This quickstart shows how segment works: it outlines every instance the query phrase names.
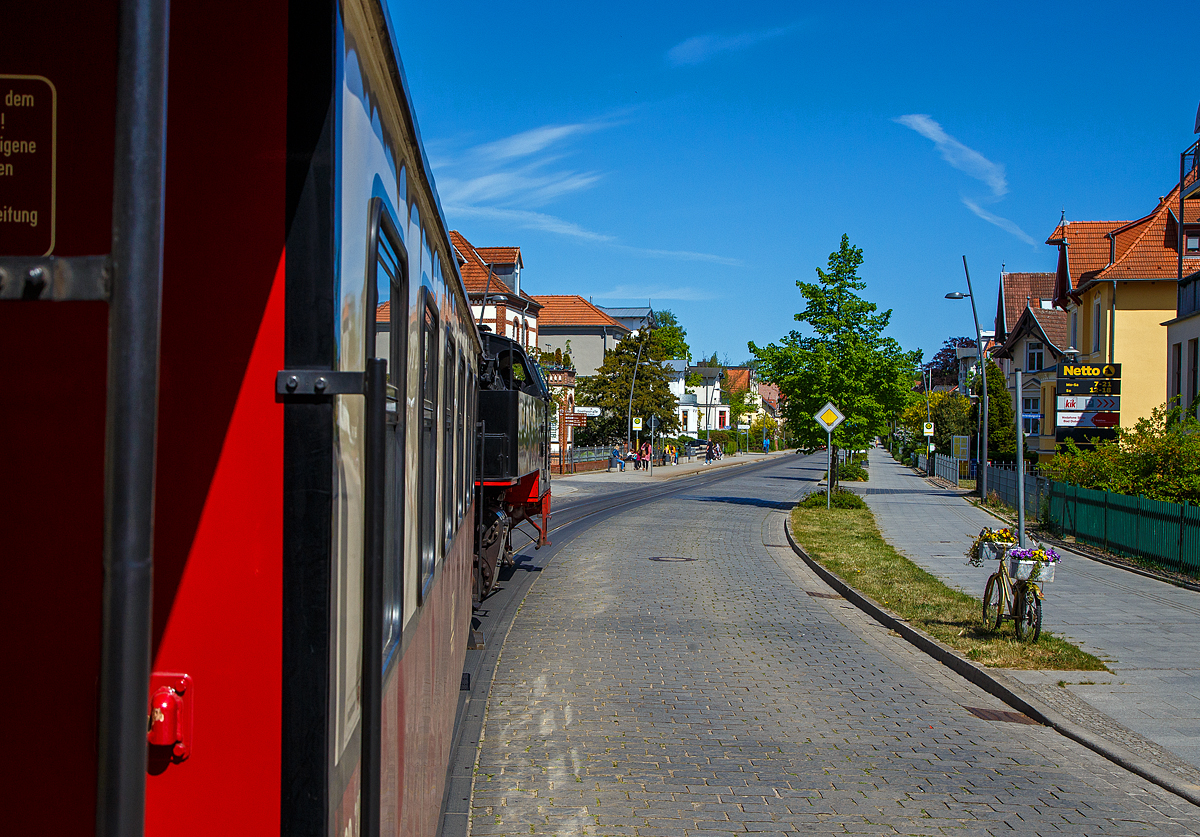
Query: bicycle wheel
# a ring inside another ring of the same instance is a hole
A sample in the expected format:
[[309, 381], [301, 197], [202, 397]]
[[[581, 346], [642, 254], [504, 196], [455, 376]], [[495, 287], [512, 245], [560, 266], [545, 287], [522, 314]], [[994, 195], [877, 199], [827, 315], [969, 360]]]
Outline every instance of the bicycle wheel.
[[1042, 619], [1042, 605], [1041, 598], [1036, 589], [1027, 585], [1023, 585], [1018, 593], [1015, 626], [1016, 635], [1018, 639], [1035, 642], [1039, 639]]
[[1003, 587], [998, 573], [994, 573], [987, 581], [983, 601], [983, 619], [985, 628], [993, 630], [999, 629], [1003, 618]]

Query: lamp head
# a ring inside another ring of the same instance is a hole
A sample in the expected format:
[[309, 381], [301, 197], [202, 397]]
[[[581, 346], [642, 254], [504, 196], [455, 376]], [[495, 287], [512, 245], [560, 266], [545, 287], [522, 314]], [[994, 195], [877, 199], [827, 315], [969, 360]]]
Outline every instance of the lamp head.
[[966, 298], [970, 296], [970, 294], [965, 294], [957, 292], [946, 293], [945, 297], [946, 299], [959, 300]]

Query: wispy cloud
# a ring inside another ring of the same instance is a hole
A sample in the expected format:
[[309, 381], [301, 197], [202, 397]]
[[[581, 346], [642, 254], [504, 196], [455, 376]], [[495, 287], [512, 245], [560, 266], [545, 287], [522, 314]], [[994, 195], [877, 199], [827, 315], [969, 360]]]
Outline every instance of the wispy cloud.
[[615, 242], [615, 237], [590, 231], [572, 222], [551, 215], [525, 210], [509, 208], [449, 205], [444, 208], [448, 215], [480, 218], [507, 223], [520, 228], [545, 231], [589, 241], [602, 243]]
[[556, 199], [589, 189], [604, 178], [604, 173], [572, 169], [561, 164], [570, 153], [569, 143], [573, 139], [621, 124], [616, 119], [580, 123], [542, 126], [499, 139], [456, 150], [447, 143], [432, 143], [439, 190], [444, 209], [449, 217], [481, 218], [522, 229], [537, 230], [615, 248], [634, 256], [733, 265], [739, 265], [740, 261], [713, 254], [682, 250], [641, 248], [621, 243], [615, 236], [590, 230], [572, 221], [538, 210]]
[[703, 262], [719, 264], [730, 266], [739, 266], [744, 263], [738, 259], [700, 252], [690, 251], [643, 248], [620, 244], [614, 244], [615, 248], [632, 254], [655, 258], [669, 259], [683, 261]]
[[915, 131], [933, 142], [945, 161], [955, 168], [987, 184], [996, 198], [1004, 197], [1008, 190], [1004, 166], [993, 162], [948, 134], [939, 123], [933, 120], [929, 115], [919, 114], [911, 114], [897, 117], [893, 120]]
[[678, 287], [619, 285], [611, 289], [599, 293], [589, 292], [589, 297], [608, 300], [641, 300], [648, 299], [664, 301], [703, 301], [715, 299], [716, 295], [698, 288], [684, 286]]
[[706, 34], [689, 38], [672, 47], [665, 55], [667, 64], [673, 67], [689, 66], [703, 63], [721, 54], [740, 51], [787, 34], [798, 28], [799, 23], [786, 26], [762, 30], [748, 31], [731, 35]]
[[[987, 185], [991, 193], [985, 202], [994, 203], [1002, 199], [1008, 192], [1004, 165], [992, 161], [947, 133], [939, 123], [926, 114], [909, 114], [897, 117], [892, 120], [913, 130], [932, 141], [944, 160], [950, 165]], [[984, 209], [978, 200], [961, 197], [963, 204], [980, 218], [1008, 232], [1031, 246], [1036, 246], [1036, 242], [1014, 222]]]
[[1037, 246], [1037, 242], [1014, 222], [1010, 220], [996, 215], [984, 209], [969, 198], [963, 197], [962, 202], [975, 214], [982, 219], [1010, 233], [1031, 246]]

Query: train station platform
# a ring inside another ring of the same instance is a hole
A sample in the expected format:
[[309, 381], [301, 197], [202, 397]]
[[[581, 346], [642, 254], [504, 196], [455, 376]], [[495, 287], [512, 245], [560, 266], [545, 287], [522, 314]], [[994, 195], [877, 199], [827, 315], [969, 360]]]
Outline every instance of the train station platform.
[[[1003, 672], [1067, 718], [1193, 784], [1200, 784], [1200, 593], [1094, 560], [1056, 544], [1055, 549], [1064, 555], [1051, 584], [1047, 584], [1042, 626], [1102, 659], [1112, 672], [1008, 671]], [[938, 486], [881, 449], [870, 451], [870, 482], [847, 485], [866, 499], [885, 538], [904, 555], [951, 586], [980, 599], [991, 568], [972, 568], [964, 555], [981, 528], [1008, 525], [968, 501], [965, 492]]]

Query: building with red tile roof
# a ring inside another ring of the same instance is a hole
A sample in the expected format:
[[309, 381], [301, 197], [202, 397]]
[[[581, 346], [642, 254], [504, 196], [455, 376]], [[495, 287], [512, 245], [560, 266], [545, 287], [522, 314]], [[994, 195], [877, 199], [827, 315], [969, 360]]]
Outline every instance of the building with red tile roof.
[[540, 304], [521, 289], [521, 272], [524, 266], [519, 247], [474, 247], [459, 231], [453, 230], [449, 233], [476, 322], [494, 332], [517, 340], [531, 349], [538, 345]]
[[538, 348], [545, 352], [553, 352], [557, 349], [570, 354], [572, 363], [580, 376], [594, 375], [602, 365], [605, 351], [612, 349], [622, 339], [631, 334], [631, 330], [580, 295], [539, 295], [532, 298], [540, 305]]
[[997, 305], [997, 311], [995, 323], [995, 338], [998, 343], [1003, 343], [1012, 332], [1028, 305], [1038, 309], [1054, 309], [1054, 301], [1056, 273], [1050, 272], [1033, 273], [1019, 272], [1001, 273]]
[[[1080, 363], [1122, 364], [1121, 426], [1130, 427], [1167, 399], [1167, 331], [1162, 324], [1176, 315], [1180, 231], [1178, 185], [1146, 215], [1134, 221], [1085, 222], [1061, 220], [1046, 242], [1060, 251], [1055, 283], [1054, 303], [1068, 314], [1066, 343], [1077, 349]], [[1200, 223], [1200, 207], [1185, 202], [1184, 226]]]

